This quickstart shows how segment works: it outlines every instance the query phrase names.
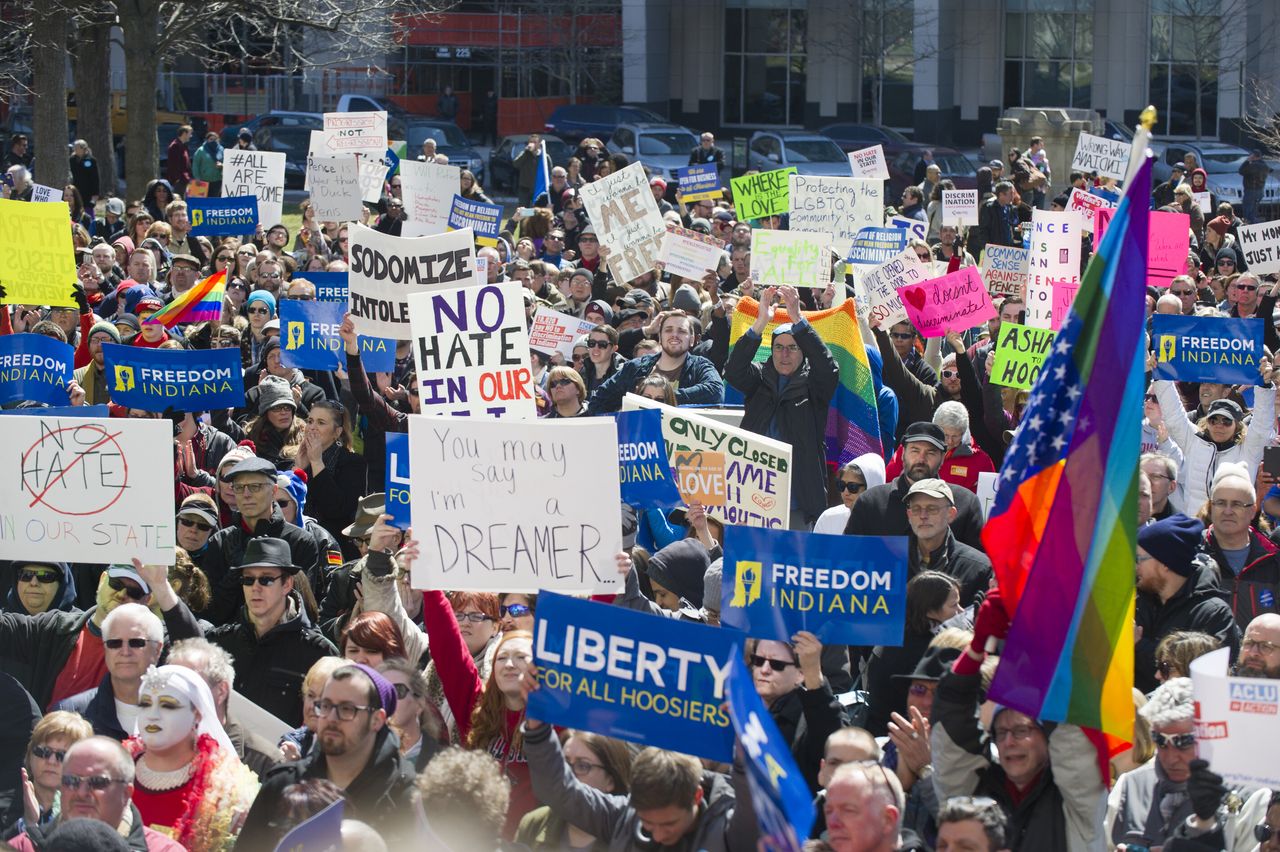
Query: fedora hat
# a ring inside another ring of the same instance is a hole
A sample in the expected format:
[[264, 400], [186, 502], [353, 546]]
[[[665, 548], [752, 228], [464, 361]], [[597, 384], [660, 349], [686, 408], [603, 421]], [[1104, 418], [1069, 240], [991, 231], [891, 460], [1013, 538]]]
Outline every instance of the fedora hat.
[[359, 501], [356, 516], [354, 522], [342, 530], [342, 534], [347, 537], [358, 539], [368, 535], [379, 516], [385, 513], [386, 496], [385, 492], [376, 492], [365, 496]]
[[251, 538], [246, 546], [241, 563], [235, 570], [253, 567], [273, 567], [282, 569], [285, 573], [291, 575], [296, 573], [301, 569], [292, 563], [291, 549], [288, 543], [281, 539], [269, 537]]

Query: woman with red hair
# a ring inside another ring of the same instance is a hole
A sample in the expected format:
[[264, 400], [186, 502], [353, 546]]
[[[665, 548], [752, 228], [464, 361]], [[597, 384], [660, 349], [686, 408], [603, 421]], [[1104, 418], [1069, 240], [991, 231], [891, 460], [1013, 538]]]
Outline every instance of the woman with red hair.
[[406, 655], [403, 639], [400, 630], [386, 613], [365, 610], [351, 619], [341, 637], [341, 646], [346, 659], [376, 668], [389, 658], [405, 659]]

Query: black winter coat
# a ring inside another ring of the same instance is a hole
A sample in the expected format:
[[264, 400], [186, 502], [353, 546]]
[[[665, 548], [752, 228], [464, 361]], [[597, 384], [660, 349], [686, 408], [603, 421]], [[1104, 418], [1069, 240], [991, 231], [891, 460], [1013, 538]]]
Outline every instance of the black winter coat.
[[[911, 485], [904, 473], [894, 481], [865, 490], [851, 512], [845, 530], [846, 535], [890, 536], [911, 534], [904, 498]], [[949, 484], [959, 514], [949, 527], [959, 541], [979, 550], [982, 548], [981, 533], [984, 521], [981, 506], [975, 494], [962, 486]]]
[[52, 709], [74, 712], [85, 718], [93, 727], [94, 735], [107, 736], [122, 742], [133, 733], [124, 730], [118, 718], [115, 701], [115, 696], [110, 674], [105, 674], [98, 686], [61, 701]]
[[1159, 685], [1155, 678], [1155, 647], [1163, 637], [1177, 631], [1198, 631], [1214, 636], [1221, 644], [1231, 648], [1230, 659], [1236, 659], [1241, 632], [1211, 567], [1198, 565], [1179, 591], [1162, 604], [1158, 596], [1139, 590], [1136, 595], [1135, 625], [1142, 629], [1142, 637], [1135, 644], [1135, 687], [1147, 694]]
[[726, 364], [725, 377], [729, 384], [744, 394], [745, 404], [741, 428], [762, 435], [769, 436], [771, 424], [777, 423], [777, 439], [792, 445], [793, 502], [809, 521], [814, 521], [828, 507], [825, 432], [830, 404], [839, 384], [839, 366], [823, 341], [808, 322], [801, 321], [793, 325], [793, 336], [804, 358], [785, 386], [779, 389], [779, 376], [771, 359], [761, 364], [754, 363], [753, 359], [763, 340], [750, 329], [737, 342]]
[[930, 554], [929, 562], [925, 564], [919, 555], [918, 540], [912, 535], [909, 550], [909, 578], [925, 570], [939, 571], [955, 579], [960, 587], [960, 607], [965, 608], [973, 604], [978, 593], [986, 591], [993, 574], [992, 562], [984, 553], [957, 540], [953, 531], [948, 530], [947, 538], [941, 546]]
[[776, 699], [769, 711], [782, 736], [790, 743], [793, 756], [811, 791], [816, 793], [819, 788], [818, 775], [828, 736], [847, 724], [841, 706], [825, 680], [820, 690], [809, 690], [799, 687]]
[[335, 443], [323, 453], [324, 470], [314, 475], [310, 470], [305, 514], [313, 518], [339, 542], [345, 559], [359, 558], [360, 554], [354, 542], [342, 536], [342, 530], [354, 521], [358, 503], [366, 490], [367, 463], [363, 457]]

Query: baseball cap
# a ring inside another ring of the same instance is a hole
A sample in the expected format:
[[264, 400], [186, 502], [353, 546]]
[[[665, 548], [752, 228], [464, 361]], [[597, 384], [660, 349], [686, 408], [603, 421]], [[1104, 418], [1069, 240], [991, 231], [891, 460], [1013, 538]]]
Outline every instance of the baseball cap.
[[190, 494], [184, 499], [177, 513], [177, 517], [197, 517], [216, 528], [220, 526], [216, 507], [211, 498], [202, 493]]
[[905, 432], [901, 441], [903, 445], [915, 441], [928, 443], [945, 452], [946, 448], [945, 434], [941, 427], [931, 422], [920, 421], [911, 424]]
[[1243, 410], [1235, 401], [1228, 399], [1220, 399], [1211, 403], [1207, 411], [1207, 416], [1211, 417], [1216, 415], [1229, 417], [1236, 422], [1242, 422], [1244, 415]]
[[911, 486], [906, 495], [905, 502], [909, 502], [912, 496], [920, 494], [945, 500], [954, 506], [954, 496], [949, 485], [945, 481], [935, 478], [919, 480]]
[[107, 570], [108, 577], [114, 579], [127, 579], [137, 584], [145, 594], [151, 594], [151, 588], [147, 582], [143, 579], [132, 565], [116, 564], [109, 566]]

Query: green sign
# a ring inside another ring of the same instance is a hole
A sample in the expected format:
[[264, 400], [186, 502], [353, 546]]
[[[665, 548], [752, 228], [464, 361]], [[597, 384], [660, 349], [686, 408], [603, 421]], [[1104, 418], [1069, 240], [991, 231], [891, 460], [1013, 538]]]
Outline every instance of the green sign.
[[1022, 389], [1030, 389], [1038, 375], [1042, 364], [1052, 348], [1057, 332], [1053, 330], [1037, 328], [1010, 322], [1001, 322], [990, 381], [995, 384]]
[[757, 220], [768, 216], [786, 214], [789, 209], [789, 175], [797, 171], [794, 166], [783, 169], [751, 174], [731, 179], [731, 187], [736, 214], [739, 221]]

